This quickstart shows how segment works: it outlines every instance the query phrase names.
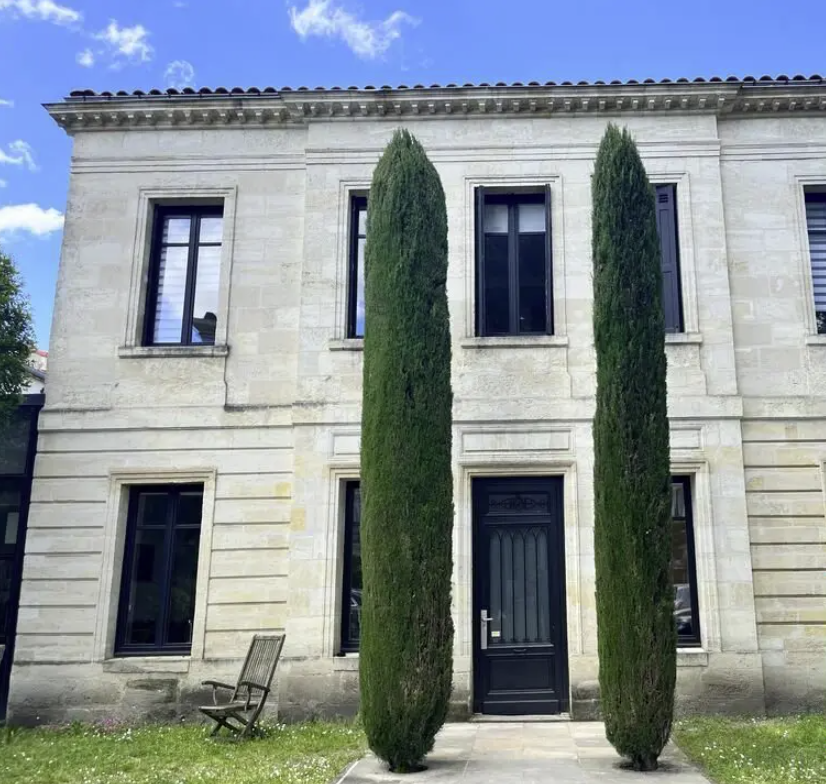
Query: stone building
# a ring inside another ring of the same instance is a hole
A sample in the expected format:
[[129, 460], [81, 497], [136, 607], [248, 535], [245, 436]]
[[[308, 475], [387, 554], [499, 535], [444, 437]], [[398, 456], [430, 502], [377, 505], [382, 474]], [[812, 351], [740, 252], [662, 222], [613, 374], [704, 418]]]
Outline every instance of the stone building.
[[455, 712], [593, 714], [598, 661], [594, 594], [592, 449], [595, 367], [591, 314], [591, 177], [598, 143], [609, 120], [627, 126], [634, 134], [657, 195], [664, 275], [673, 475], [675, 618], [679, 633], [679, 709], [758, 713], [812, 708], [826, 698], [826, 80], [816, 77], [647, 83], [473, 86], [74, 94], [46, 109], [74, 141], [64, 241], [50, 347], [49, 399], [41, 415], [11, 686], [10, 716], [19, 720], [170, 714], [202, 699], [201, 679], [234, 676], [252, 633], [285, 630], [287, 637], [276, 699], [283, 716], [350, 713], [356, 708], [360, 596], [359, 451], [364, 212], [373, 167], [395, 127], [408, 127], [423, 143], [444, 181], [449, 223], [449, 295], [453, 344], [455, 524], [454, 528]]

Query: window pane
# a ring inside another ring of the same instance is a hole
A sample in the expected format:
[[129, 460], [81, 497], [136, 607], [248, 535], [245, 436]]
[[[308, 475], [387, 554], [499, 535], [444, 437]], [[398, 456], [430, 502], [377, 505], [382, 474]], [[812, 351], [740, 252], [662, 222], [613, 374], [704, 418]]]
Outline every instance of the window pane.
[[179, 243], [188, 244], [190, 239], [190, 232], [191, 220], [188, 218], [165, 218], [161, 241], [163, 244], [174, 243]]
[[349, 608], [346, 615], [347, 628], [344, 632], [343, 637], [350, 647], [357, 647], [360, 639], [360, 616], [362, 604], [362, 578], [360, 532], [360, 488], [355, 487], [352, 492], [350, 513], [351, 517], [347, 530], [350, 540], [347, 544], [347, 550], [350, 555], [349, 573], [350, 577], [350, 583], [346, 590], [345, 599], [348, 603]]
[[125, 641], [128, 644], [150, 645], [157, 644], [157, 623], [160, 613], [163, 584], [166, 528], [137, 528], [131, 566], [131, 581], [129, 587]]
[[193, 307], [193, 326], [191, 338], [193, 343], [214, 344], [217, 321], [218, 299], [221, 248], [215, 246], [199, 247], [198, 253], [197, 274]]
[[168, 521], [169, 501], [169, 496], [165, 493], [161, 493], [141, 492], [138, 500], [137, 523], [140, 527], [158, 526], [165, 527]]
[[30, 416], [18, 410], [10, 417], [8, 421], [0, 425], [0, 474], [25, 474], [29, 446], [30, 424]]
[[501, 334], [508, 333], [510, 329], [509, 314], [508, 240], [508, 235], [496, 235], [485, 234], [485, 277], [484, 284], [485, 306], [485, 321], [484, 328], [485, 334]]
[[[192, 622], [194, 614], [195, 590], [200, 534], [200, 528], [183, 527], [175, 530], [173, 542], [173, 561], [169, 602], [169, 609], [166, 642], [172, 644], [185, 645], [192, 642]], [[199, 494], [197, 498], [199, 509], [201, 497]]]
[[360, 238], [357, 242], [357, 260], [356, 283], [356, 314], [355, 337], [364, 337], [365, 313], [365, 239]]
[[[545, 332], [547, 324], [546, 313], [546, 294], [547, 296], [545, 233], [540, 234], [520, 234], [518, 239], [519, 249], [519, 331], [525, 333]], [[520, 205], [520, 207], [535, 205]]]
[[182, 326], [187, 274], [188, 247], [163, 247], [160, 252], [159, 276], [153, 339], [157, 343], [180, 343]]
[[357, 231], [358, 235], [362, 236], [366, 236], [366, 228], [367, 210], [364, 208], [360, 208], [358, 212], [358, 224]]
[[508, 207], [504, 204], [485, 204], [484, 226], [485, 234], [507, 234], [509, 225], [508, 212]]
[[9, 640], [5, 637], [6, 633], [8, 614], [10, 609], [12, 577], [14, 562], [12, 558], [0, 558], [0, 644], [8, 644]]
[[689, 522], [686, 517], [685, 490], [683, 483], [673, 483], [672, 488], [672, 553], [671, 568], [675, 594], [674, 603], [674, 617], [679, 637], [697, 637], [695, 610], [693, 606], [691, 580], [692, 582], [693, 568], [689, 547], [688, 528]]
[[202, 517], [203, 499], [203, 495], [202, 491], [194, 491], [190, 492], [182, 492], [179, 498], [176, 519], [175, 523], [177, 527], [184, 526], [200, 526]]
[[223, 217], [205, 217], [201, 217], [199, 236], [199, 243], [221, 243], [223, 232]]
[[519, 233], [544, 233], [546, 216], [544, 203], [536, 204], [518, 204]]

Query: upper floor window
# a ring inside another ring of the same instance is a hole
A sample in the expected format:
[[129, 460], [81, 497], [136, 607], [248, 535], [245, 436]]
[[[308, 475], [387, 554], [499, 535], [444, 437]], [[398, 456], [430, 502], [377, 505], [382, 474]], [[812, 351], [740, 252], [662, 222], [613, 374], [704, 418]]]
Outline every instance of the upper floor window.
[[189, 654], [191, 650], [196, 581], [203, 501], [203, 485], [138, 486], [132, 488], [129, 506], [115, 653], [122, 655], [149, 654]]
[[701, 641], [700, 633], [697, 590], [696, 564], [691, 496], [691, 485], [689, 477], [672, 477], [672, 550], [671, 571], [675, 594], [674, 603], [674, 618], [677, 629], [678, 645], [683, 646], [699, 645]]
[[350, 232], [348, 281], [347, 322], [347, 338], [364, 338], [365, 300], [364, 278], [367, 211], [367, 196], [353, 196], [350, 205]]
[[676, 186], [672, 184], [655, 185], [657, 226], [661, 245], [661, 259], [663, 283], [663, 302], [666, 333], [679, 333], [684, 331], [679, 257], [676, 200]]
[[805, 194], [805, 200], [812, 280], [817, 330], [818, 334], [826, 334], [826, 190], [811, 191], [807, 190]]
[[508, 193], [482, 188], [476, 190], [477, 301], [477, 334], [481, 336], [553, 334], [551, 255], [550, 186], [546, 186], [542, 191], [527, 190]]
[[342, 653], [358, 651], [360, 638], [360, 618], [362, 603], [362, 579], [360, 530], [361, 504], [360, 483], [356, 481], [348, 481], [345, 485], [345, 510], [343, 576], [341, 646]]
[[149, 285], [146, 314], [145, 341], [147, 345], [211, 345], [215, 343], [219, 297], [220, 264], [223, 229], [223, 207], [174, 207], [158, 206], [155, 215], [155, 235], [151, 254]]

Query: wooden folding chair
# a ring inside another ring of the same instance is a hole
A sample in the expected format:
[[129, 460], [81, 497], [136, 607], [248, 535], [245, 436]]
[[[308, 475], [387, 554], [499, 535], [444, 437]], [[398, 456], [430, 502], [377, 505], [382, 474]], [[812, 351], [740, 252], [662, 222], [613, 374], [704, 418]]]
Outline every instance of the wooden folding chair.
[[[203, 681], [202, 685], [211, 686], [213, 690], [213, 705], [199, 707], [201, 712], [217, 723], [210, 736], [216, 736], [224, 726], [240, 739], [249, 736], [253, 731], [271, 690], [271, 684], [283, 646], [285, 635], [266, 636], [262, 635], [254, 635], [236, 685], [232, 685], [212, 680]], [[225, 690], [231, 692], [230, 701], [221, 705], [218, 701], [218, 690]]]

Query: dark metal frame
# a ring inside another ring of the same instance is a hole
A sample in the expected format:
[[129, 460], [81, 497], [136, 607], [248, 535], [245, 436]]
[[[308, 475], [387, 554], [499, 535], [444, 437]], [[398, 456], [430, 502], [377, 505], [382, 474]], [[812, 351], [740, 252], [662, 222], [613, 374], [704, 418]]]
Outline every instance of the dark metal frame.
[[[550, 185], [546, 185], [541, 192], [534, 189], [517, 189], [507, 194], [481, 187], [476, 188], [476, 274], [477, 280], [476, 335], [481, 336], [511, 336], [554, 335], [552, 225]], [[539, 332], [523, 332], [519, 330], [519, 312], [518, 241], [519, 237], [518, 216], [518, 205], [523, 203], [544, 203], [546, 220], [545, 235], [546, 315], [546, 330]], [[485, 283], [485, 258], [484, 247], [485, 233], [484, 210], [486, 204], [506, 204], [509, 210], [508, 240], [509, 296], [509, 309], [510, 323], [508, 332], [490, 333], [485, 331], [486, 312]]]
[[[826, 191], [804, 189], [804, 204], [810, 202], [826, 202]], [[807, 221], [807, 237], [810, 243], [809, 252], [809, 275], [813, 276], [811, 256], [811, 242], [810, 238], [812, 234], [822, 234], [826, 233], [822, 230], [818, 229], [814, 230], [809, 227]], [[815, 308], [816, 326], [816, 330], [818, 334], [826, 334], [826, 314], [821, 318], [818, 317], [818, 312]]]
[[342, 585], [341, 632], [340, 636], [341, 640], [340, 650], [341, 654], [358, 652], [359, 648], [358, 642], [353, 642], [349, 637], [350, 604], [352, 585], [352, 553], [354, 517], [354, 504], [356, 491], [360, 489], [360, 480], [349, 480], [345, 482], [344, 491], [345, 498], [343, 564]]
[[[174, 532], [180, 527], [195, 527], [177, 525], [180, 494], [197, 491], [203, 495], [204, 485], [195, 484], [151, 485], [135, 485], [130, 488], [126, 536], [124, 548], [122, 573], [114, 654], [119, 657], [150, 655], [187, 655], [191, 653], [191, 645], [169, 644], [165, 642], [166, 628], [169, 613], [172, 566], [174, 562]], [[169, 504], [164, 546], [164, 583], [161, 587], [159, 600], [160, 614], [156, 620], [157, 642], [151, 645], [126, 643], [128, 608], [138, 522], [137, 517], [139, 498], [142, 493], [163, 493], [175, 496], [175, 502]]]
[[19, 408], [30, 411], [28, 450], [24, 474], [0, 474], [0, 483], [16, 485], [20, 492], [20, 512], [15, 550], [12, 560], [12, 577], [7, 624], [10, 633], [6, 642], [4, 655], [0, 661], [0, 723], [4, 722], [6, 713], [11, 665], [14, 654], [16, 633], [29, 509], [31, 498], [31, 489], [36, 452], [39, 413], [45, 401], [44, 395], [26, 395]]
[[[197, 278], [198, 254], [199, 247], [221, 247], [224, 242], [199, 243], [200, 224], [203, 217], [223, 217], [223, 205], [197, 206], [167, 206], [157, 205], [155, 209], [152, 241], [149, 270], [149, 281], [145, 311], [144, 334], [144, 345], [213, 345], [206, 343], [193, 343], [192, 338], [194, 297]], [[168, 218], [190, 218], [190, 235], [188, 243], [167, 243], [167, 247], [188, 247], [187, 270], [182, 325], [181, 340], [177, 342], [159, 342], [154, 340], [154, 323], [157, 310], [157, 298], [160, 281], [160, 264], [164, 221]]]
[[[541, 515], [559, 521], [553, 527], [553, 535], [549, 537], [549, 558], [554, 547], [559, 555], [552, 565], [558, 566], [558, 571], [550, 574], [551, 606], [559, 615], [552, 619], [555, 631], [558, 623], [559, 629], [555, 637], [559, 648], [554, 652], [558, 659], [560, 670], [559, 695], [559, 712], [564, 713], [570, 709], [570, 692], [567, 627], [567, 619], [564, 504], [563, 497], [564, 491], [563, 478], [559, 476], [499, 476], [474, 478], [472, 484], [472, 561], [473, 567], [472, 592], [473, 712], [481, 712], [484, 696], [484, 674], [480, 668], [482, 653], [479, 647], [481, 631], [480, 615], [481, 599], [487, 572], [480, 567], [479, 549], [481, 522], [480, 514], [487, 491], [499, 483], [506, 484], [510, 492], [529, 492], [545, 483], [553, 486], [550, 495], [551, 509]], [[517, 525], [525, 524], [525, 516], [513, 515], [512, 522]], [[518, 482], [520, 486], [518, 491], [512, 489]]]
[[696, 566], [692, 488], [691, 476], [672, 476], [672, 484], [682, 484], [685, 502], [688, 565], [690, 585], [690, 591], [692, 606], [692, 619], [693, 635], [678, 635], [678, 647], [696, 647], [701, 645], [701, 631]]
[[347, 291], [347, 337], [351, 339], [361, 339], [364, 335], [359, 335], [357, 329], [358, 270], [358, 240], [366, 238], [366, 234], [360, 235], [358, 229], [360, 212], [367, 209], [368, 196], [360, 194], [352, 194], [350, 201]]

